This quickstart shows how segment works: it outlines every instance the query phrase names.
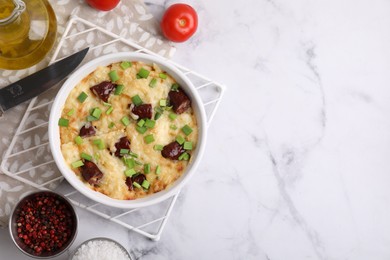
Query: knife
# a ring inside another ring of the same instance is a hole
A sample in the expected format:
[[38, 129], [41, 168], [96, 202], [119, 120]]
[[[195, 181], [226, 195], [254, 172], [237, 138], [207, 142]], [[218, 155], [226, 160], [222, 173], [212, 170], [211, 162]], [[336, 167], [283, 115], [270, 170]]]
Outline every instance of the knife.
[[49, 66], [22, 79], [5, 87], [0, 90], [0, 118], [3, 112], [28, 100], [46, 91], [68, 76], [82, 61], [90, 48], [86, 48], [78, 52], [52, 64]]

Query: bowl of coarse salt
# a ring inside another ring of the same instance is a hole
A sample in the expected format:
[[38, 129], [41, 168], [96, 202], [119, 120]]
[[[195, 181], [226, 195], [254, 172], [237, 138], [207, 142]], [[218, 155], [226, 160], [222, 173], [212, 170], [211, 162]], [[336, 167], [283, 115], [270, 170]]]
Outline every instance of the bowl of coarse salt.
[[108, 238], [102, 237], [93, 238], [88, 240], [84, 242], [75, 249], [74, 253], [70, 256], [69, 260], [114, 260], [112, 259], [119, 260], [132, 260], [131, 256], [125, 248], [120, 244], [116, 241]]

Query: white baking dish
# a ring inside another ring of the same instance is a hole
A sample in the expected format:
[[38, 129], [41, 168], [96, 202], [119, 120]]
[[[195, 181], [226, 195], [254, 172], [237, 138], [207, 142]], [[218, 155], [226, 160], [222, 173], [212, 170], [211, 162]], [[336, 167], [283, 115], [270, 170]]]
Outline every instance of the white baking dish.
[[[105, 205], [121, 208], [134, 208], [148, 206], [162, 201], [177, 193], [187, 182], [194, 173], [200, 161], [205, 148], [207, 124], [206, 123], [206, 114], [201, 99], [191, 81], [179, 70], [161, 58], [145, 54], [125, 52], [106, 55], [93, 60], [87, 63], [73, 73], [66, 81], [58, 93], [52, 106], [49, 122], [49, 135], [50, 147], [55, 161], [62, 174], [71, 185], [80, 192], [89, 198]], [[150, 64], [154, 63], [173, 77], [179, 84], [191, 99], [192, 104], [197, 120], [199, 134], [197, 147], [192, 155], [191, 163], [190, 163], [181, 177], [169, 188], [165, 190], [146, 197], [134, 200], [119, 200], [111, 198], [99, 192], [93, 191], [77, 178], [75, 174], [66, 163], [63, 157], [60, 147], [60, 135], [58, 123], [65, 102], [71, 90], [86, 76], [93, 71], [99, 66], [104, 66], [121, 61], [141, 61]]]

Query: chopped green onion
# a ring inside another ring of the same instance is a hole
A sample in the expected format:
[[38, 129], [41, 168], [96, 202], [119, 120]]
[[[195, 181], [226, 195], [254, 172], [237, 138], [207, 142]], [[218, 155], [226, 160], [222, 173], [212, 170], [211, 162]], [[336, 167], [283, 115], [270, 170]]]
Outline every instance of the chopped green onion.
[[184, 153], [180, 155], [178, 159], [181, 160], [185, 160], [185, 161], [189, 160], [189, 154], [188, 153]]
[[176, 137], [176, 141], [181, 145], [185, 142], [185, 140], [183, 136], [179, 135]]
[[119, 80], [119, 75], [118, 75], [116, 70], [113, 70], [109, 72], [109, 76], [112, 82], [114, 82], [118, 80]]
[[92, 116], [98, 119], [100, 118], [102, 112], [100, 108], [94, 108], [91, 114], [91, 116]]
[[121, 120], [121, 121], [124, 126], [128, 126], [130, 123], [130, 119], [126, 116], [124, 116]]
[[120, 149], [120, 154], [127, 154], [131, 151], [129, 149]]
[[73, 107], [67, 114], [68, 116], [72, 116], [74, 114], [75, 110]]
[[79, 161], [76, 161], [71, 164], [73, 168], [78, 168], [84, 165], [84, 164], [81, 160], [77, 160]]
[[115, 125], [114, 121], [113, 123], [112, 121], [108, 126], [109, 129], [112, 129]]
[[119, 95], [123, 92], [124, 86], [125, 85], [118, 85], [115, 89], [114, 95]]
[[149, 144], [155, 141], [153, 134], [149, 134], [151, 135], [148, 135], [144, 137], [144, 141], [148, 144]]
[[68, 127], [69, 125], [69, 120], [64, 118], [60, 118], [58, 122], [58, 125], [64, 127]]
[[159, 145], [158, 144], [154, 145], [154, 150], [158, 151], [162, 151], [163, 149], [163, 145]]
[[133, 176], [136, 172], [134, 169], [128, 169], [123, 173], [128, 177], [129, 177]]
[[112, 106], [112, 104], [104, 102], [103, 103], [104, 106], [108, 106], [108, 107]]
[[154, 117], [154, 120], [158, 120], [161, 116], [162, 114], [158, 112], [157, 112]]
[[88, 96], [85, 92], [81, 92], [79, 96], [76, 98], [78, 99], [80, 103], [82, 103], [86, 100]]
[[178, 90], [180, 86], [176, 83], [174, 83], [173, 85], [172, 83], [171, 90], [174, 91], [178, 91]]
[[146, 120], [142, 119], [136, 124], [140, 127], [143, 127], [145, 123], [145, 121]]
[[133, 186], [137, 188], [141, 188], [141, 185], [136, 182], [133, 182]]
[[140, 133], [140, 134], [144, 134], [147, 130], [147, 128], [146, 127], [142, 127], [136, 126], [136, 131]]
[[159, 102], [160, 106], [163, 107], [167, 106], [167, 100], [165, 99], [161, 99]]
[[140, 161], [136, 160], [135, 159], [135, 164], [139, 165], [143, 165], [142, 164]]
[[99, 119], [93, 116], [89, 115], [88, 117], [87, 115], [87, 121], [89, 122], [93, 121], [97, 121]]
[[175, 120], [177, 118], [177, 114], [173, 113], [171, 113], [170, 112], [169, 117], [171, 120]]
[[141, 98], [138, 96], [140, 95], [136, 95], [132, 97], [132, 102], [133, 102], [135, 106], [141, 105], [143, 102]]
[[141, 68], [137, 75], [142, 78], [147, 78], [149, 75], [150, 71], [146, 69], [142, 68]]
[[130, 151], [129, 154], [131, 156], [135, 158], [138, 158], [138, 154], [134, 153]]
[[94, 156], [95, 160], [97, 160], [97, 162], [100, 158], [100, 154], [99, 153], [95, 153]]
[[160, 174], [161, 172], [161, 168], [158, 164], [155, 171], [156, 174]]
[[79, 136], [78, 135], [75, 139], [75, 143], [78, 145], [82, 144], [83, 143], [83, 139]]
[[186, 125], [180, 129], [184, 132], [182, 133], [185, 133], [186, 136], [190, 135], [193, 131], [193, 129], [187, 125]]
[[175, 125], [170, 125], [170, 128], [173, 130], [177, 130], [179, 128]]
[[184, 142], [183, 148], [186, 150], [192, 150], [193, 146], [192, 147], [192, 142]]
[[183, 155], [183, 160], [188, 161], [190, 159], [190, 155], [187, 153], [185, 153], [184, 157]]
[[137, 79], [141, 79], [141, 78], [137, 73], [136, 77]]
[[105, 149], [105, 145], [103, 141], [104, 140], [99, 139], [95, 139], [94, 141], [93, 139], [93, 143], [97, 146], [99, 150], [101, 150]]
[[144, 165], [144, 173], [146, 174], [150, 173], [151, 167], [152, 166], [148, 163]]
[[123, 157], [123, 160], [126, 166], [130, 169], [134, 168], [135, 164], [135, 162], [133, 158], [129, 158]]
[[120, 65], [123, 70], [124, 70], [132, 66], [132, 63], [127, 61], [123, 61]]
[[169, 106], [165, 107], [165, 110], [168, 111], [172, 110], [173, 106]]
[[155, 78], [154, 78], [150, 81], [149, 86], [149, 87], [154, 88], [155, 87], [157, 83], [157, 79]]
[[149, 128], [153, 128], [154, 127], [156, 122], [154, 120], [146, 119], [146, 121], [144, 125], [145, 127]]
[[149, 189], [150, 185], [149, 181], [145, 180], [144, 180], [141, 185], [144, 189]]
[[106, 111], [106, 115], [108, 115], [112, 113], [113, 109], [112, 105], [111, 107], [109, 107]]
[[163, 73], [159, 73], [159, 77], [162, 79], [166, 79], [167, 77], [167, 75]]
[[83, 152], [81, 154], [81, 158], [86, 159], [84, 160], [92, 161], [92, 156]]
[[155, 107], [154, 111], [155, 110], [158, 114], [159, 113], [163, 114], [164, 112], [164, 110], [160, 107]]

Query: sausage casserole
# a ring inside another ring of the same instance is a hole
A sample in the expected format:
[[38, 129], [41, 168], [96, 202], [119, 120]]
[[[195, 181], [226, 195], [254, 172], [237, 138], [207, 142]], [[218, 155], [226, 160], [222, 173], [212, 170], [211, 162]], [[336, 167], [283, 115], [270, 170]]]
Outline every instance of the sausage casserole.
[[61, 150], [65, 161], [78, 177], [85, 185], [114, 199], [131, 200], [143, 197], [166, 189], [181, 176], [192, 159], [191, 155], [197, 146], [198, 134], [197, 122], [191, 104], [191, 100], [173, 78], [157, 66], [135, 61], [126, 61], [99, 67], [87, 76], [72, 89], [63, 108], [59, 124], [60, 128]]

